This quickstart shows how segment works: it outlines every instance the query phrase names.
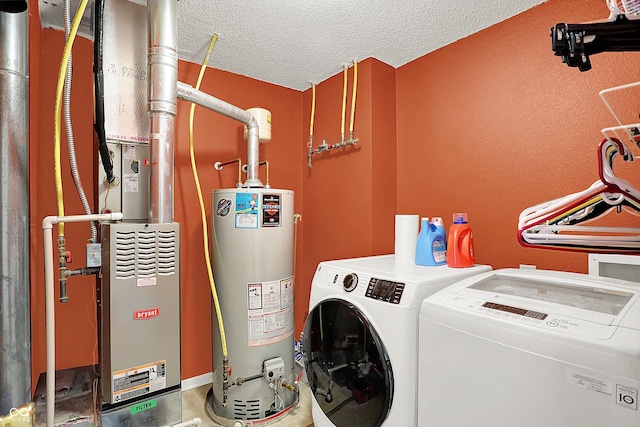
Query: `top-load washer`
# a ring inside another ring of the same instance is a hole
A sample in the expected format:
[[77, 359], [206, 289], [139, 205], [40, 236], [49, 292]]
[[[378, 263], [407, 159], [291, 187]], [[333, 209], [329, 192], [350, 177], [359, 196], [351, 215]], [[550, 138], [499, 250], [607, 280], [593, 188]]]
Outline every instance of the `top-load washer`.
[[517, 270], [497, 270], [466, 279], [426, 298], [422, 304], [419, 323], [419, 425], [427, 427], [610, 427], [639, 427], [640, 423], [638, 403], [640, 384], [640, 288], [636, 283], [581, 274], [521, 269]]
[[490, 266], [475, 266], [468, 268], [409, 266], [397, 266], [393, 255], [322, 262], [318, 266], [313, 279], [310, 298], [310, 310], [304, 330], [303, 347], [307, 375], [312, 393], [312, 413], [314, 424], [318, 427], [336, 426], [342, 427], [415, 426], [417, 418], [417, 360], [418, 318], [421, 301], [427, 296], [461, 279], [490, 270]]

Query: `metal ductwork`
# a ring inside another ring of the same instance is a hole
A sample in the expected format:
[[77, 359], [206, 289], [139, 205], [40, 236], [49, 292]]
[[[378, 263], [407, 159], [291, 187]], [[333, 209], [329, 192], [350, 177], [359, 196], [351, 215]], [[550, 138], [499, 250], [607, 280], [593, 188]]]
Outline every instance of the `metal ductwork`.
[[1, 279], [0, 296], [0, 414], [6, 414], [12, 409], [31, 401], [31, 360], [29, 251], [28, 132], [29, 85], [28, 70], [28, 14], [26, 1], [0, 1], [0, 234], [0, 275]]
[[208, 109], [235, 120], [244, 123], [247, 127], [248, 138], [247, 139], [247, 179], [242, 187], [250, 188], [260, 188], [264, 187], [258, 177], [259, 157], [259, 125], [257, 121], [249, 111], [246, 111], [198, 90], [183, 82], [177, 82], [178, 98], [195, 103]]
[[148, 41], [149, 45], [148, 58], [149, 77], [148, 88], [150, 143], [151, 156], [149, 222], [161, 224], [173, 222], [174, 151], [175, 133], [174, 125], [177, 108], [177, 84], [178, 68], [176, 0], [148, 0]]

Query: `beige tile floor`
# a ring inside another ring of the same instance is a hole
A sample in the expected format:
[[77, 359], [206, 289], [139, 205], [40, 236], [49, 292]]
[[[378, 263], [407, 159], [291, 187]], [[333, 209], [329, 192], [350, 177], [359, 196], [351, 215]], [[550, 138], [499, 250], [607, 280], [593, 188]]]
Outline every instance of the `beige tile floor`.
[[[217, 427], [222, 426], [209, 418], [205, 409], [205, 402], [206, 396], [211, 386], [205, 385], [182, 392], [182, 415], [185, 422], [197, 417], [202, 420], [202, 427]], [[301, 392], [299, 401], [296, 407], [284, 418], [270, 425], [276, 427], [313, 427], [311, 412], [311, 396], [309, 386], [302, 382], [299, 384]]]

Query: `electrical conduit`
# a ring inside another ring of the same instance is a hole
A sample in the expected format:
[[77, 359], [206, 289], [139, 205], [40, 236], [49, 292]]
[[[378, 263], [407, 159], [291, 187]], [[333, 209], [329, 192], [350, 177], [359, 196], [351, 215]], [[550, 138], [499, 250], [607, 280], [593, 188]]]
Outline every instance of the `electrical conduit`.
[[[65, 44], [59, 72], [56, 91], [54, 118], [54, 166], [58, 216], [64, 218], [64, 208], [60, 154], [60, 131], [61, 111], [62, 95], [71, 51], [80, 23], [88, 2], [88, 0], [81, 0], [74, 18], [69, 34], [69, 36]], [[58, 229], [59, 239], [64, 240], [64, 223], [60, 223]]]
[[94, 106], [95, 112], [94, 121], [95, 119], [94, 128], [98, 142], [98, 149], [105, 174], [105, 182], [103, 183], [107, 188], [107, 195], [110, 188], [115, 188], [120, 182], [113, 172], [113, 163], [110, 156], [110, 152], [106, 142], [105, 126], [104, 99], [104, 83], [102, 53], [103, 49], [104, 6], [105, 0], [96, 0], [94, 4], [94, 47], [93, 54], [94, 58], [93, 62], [94, 84]]
[[[92, 212], [82, 185], [78, 170], [76, 157], [75, 142], [73, 132], [70, 109], [70, 104], [72, 80], [72, 68], [73, 60], [72, 52], [70, 52], [68, 60], [67, 71], [65, 77], [65, 81], [63, 99], [63, 104], [65, 127], [67, 136], [69, 157], [70, 161], [70, 168], [73, 180], [84, 211], [88, 216]], [[64, 0], [64, 15], [65, 43], [69, 38], [69, 33], [71, 24], [70, 11], [70, 0]], [[97, 243], [97, 228], [95, 223], [90, 221], [91, 243]]]

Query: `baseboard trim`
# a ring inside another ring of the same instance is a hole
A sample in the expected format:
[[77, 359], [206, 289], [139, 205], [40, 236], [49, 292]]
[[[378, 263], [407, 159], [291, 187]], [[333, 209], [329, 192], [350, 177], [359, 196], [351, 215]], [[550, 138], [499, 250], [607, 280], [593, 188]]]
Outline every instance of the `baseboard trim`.
[[213, 373], [209, 372], [198, 376], [189, 378], [182, 380], [181, 384], [182, 386], [182, 390], [184, 391], [192, 389], [208, 384], [212, 384], [213, 380]]

